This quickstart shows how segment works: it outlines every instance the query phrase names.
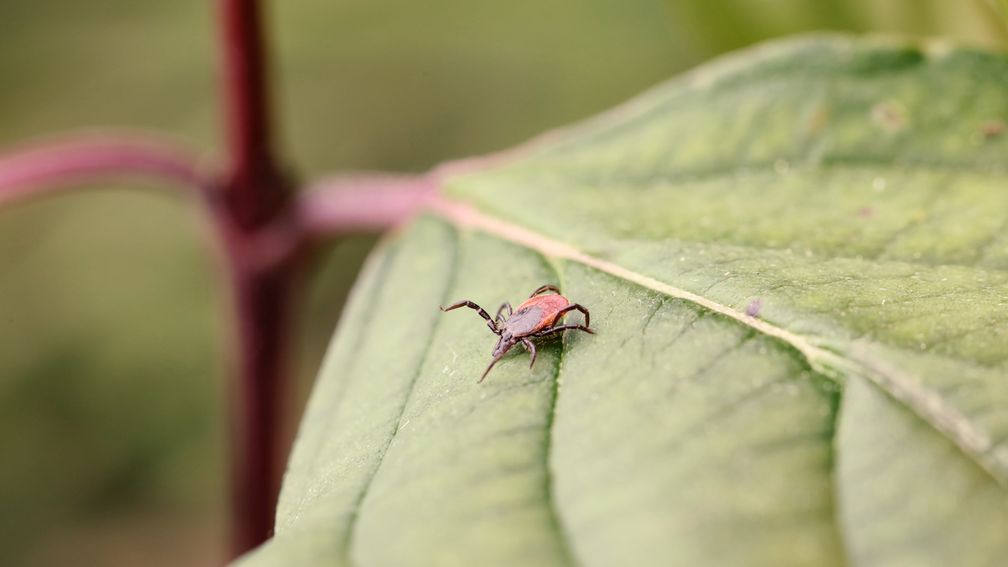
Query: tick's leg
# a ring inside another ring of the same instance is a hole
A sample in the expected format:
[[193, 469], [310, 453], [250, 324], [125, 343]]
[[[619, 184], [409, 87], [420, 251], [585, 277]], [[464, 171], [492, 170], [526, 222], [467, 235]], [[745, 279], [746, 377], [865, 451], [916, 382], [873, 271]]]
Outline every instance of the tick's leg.
[[505, 319], [502, 319], [502, 314], [506, 308], [507, 312], [507, 317], [511, 316], [513, 312], [512, 306], [507, 301], [500, 306], [494, 319], [498, 326], [499, 326], [503, 323]]
[[545, 329], [531, 336], [539, 338], [546, 337], [571, 329], [575, 329], [584, 331], [590, 334], [594, 334], [594, 331], [583, 325], [577, 324], [569, 324], [565, 325], [561, 325]]
[[551, 291], [557, 294], [560, 294], [560, 290], [556, 286], [549, 284], [540, 287], [533, 292], [530, 296], [530, 298], [538, 295], [547, 291]]
[[560, 310], [554, 320], [554, 324], [560, 320], [563, 315], [571, 311], [578, 311], [582, 313], [584, 317], [584, 327], [590, 327], [590, 318], [589, 311], [584, 306], [574, 303], [576, 304], [571, 304]]
[[531, 360], [529, 366], [530, 370], [532, 368], [536, 360], [537, 355], [537, 351], [535, 345], [530, 340], [526, 339], [522, 339], [522, 343], [525, 348], [531, 353]]
[[487, 324], [491, 331], [499, 335], [500, 331], [495, 323], [484, 309], [474, 302], [467, 300], [463, 300], [447, 307], [441, 306], [440, 309], [445, 312], [462, 307], [467, 307], [476, 311], [483, 318], [487, 321]]

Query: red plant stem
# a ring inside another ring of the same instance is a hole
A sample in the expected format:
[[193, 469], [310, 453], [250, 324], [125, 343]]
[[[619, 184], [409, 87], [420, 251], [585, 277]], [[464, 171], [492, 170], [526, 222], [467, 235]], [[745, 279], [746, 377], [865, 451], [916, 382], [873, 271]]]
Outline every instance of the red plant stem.
[[223, 85], [229, 167], [222, 188], [225, 245], [229, 253], [239, 340], [238, 375], [234, 379], [231, 415], [231, 455], [233, 553], [238, 554], [258, 545], [271, 535], [279, 483], [279, 426], [282, 400], [289, 308], [299, 239], [290, 214], [291, 187], [279, 170], [272, 151], [265, 57], [259, 1], [255, 0], [219, 0], [223, 62]]
[[231, 426], [232, 552], [236, 556], [259, 545], [271, 535], [283, 456], [279, 452], [279, 427], [285, 382], [287, 337], [289, 332], [290, 302], [294, 276], [290, 264], [281, 264], [252, 275], [248, 272], [238, 272], [232, 283], [238, 323], [238, 374], [231, 384]]
[[239, 225], [245, 228], [254, 228], [268, 222], [284, 209], [291, 195], [289, 184], [282, 178], [272, 150], [265, 50], [262, 31], [259, 0], [219, 0], [222, 31], [224, 111], [229, 160], [226, 201]]

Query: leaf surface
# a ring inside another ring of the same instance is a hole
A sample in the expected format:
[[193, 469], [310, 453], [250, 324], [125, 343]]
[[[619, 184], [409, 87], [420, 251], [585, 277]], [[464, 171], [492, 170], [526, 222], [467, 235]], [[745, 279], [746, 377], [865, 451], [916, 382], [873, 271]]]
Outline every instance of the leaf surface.
[[[1005, 174], [1008, 58], [983, 52], [829, 37], [775, 43], [705, 66], [601, 117], [531, 144], [505, 165], [452, 180], [437, 210], [383, 244], [363, 273], [312, 396], [284, 482], [274, 539], [245, 559], [249, 564], [430, 565], [994, 565], [1008, 558], [1008, 196]], [[531, 372], [526, 354], [509, 355], [477, 386], [495, 338], [470, 311], [441, 314], [436, 306], [466, 297], [493, 311], [504, 299], [515, 303], [543, 283], [558, 283], [568, 297], [590, 308], [597, 335], [573, 334], [543, 347]]]

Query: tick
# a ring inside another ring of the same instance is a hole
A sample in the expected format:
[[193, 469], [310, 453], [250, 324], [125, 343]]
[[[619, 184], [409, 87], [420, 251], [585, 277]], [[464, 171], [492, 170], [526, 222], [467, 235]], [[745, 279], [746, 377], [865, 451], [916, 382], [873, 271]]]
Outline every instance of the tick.
[[[575, 329], [594, 334], [593, 330], [589, 328], [590, 315], [588, 309], [578, 303], [571, 303], [554, 285], [544, 285], [534, 291], [526, 301], [519, 305], [517, 310], [513, 310], [510, 304], [506, 302], [502, 304], [493, 318], [479, 305], [469, 300], [464, 300], [440, 309], [445, 312], [462, 307], [467, 307], [474, 310], [487, 321], [488, 326], [492, 332], [500, 337], [492, 352], [492, 360], [478, 381], [482, 382], [495, 364], [514, 346], [520, 343], [531, 353], [530, 370], [534, 364], [537, 353], [535, 345], [531, 339], [545, 338], [556, 335], [570, 329]], [[584, 324], [561, 324], [563, 319], [570, 311], [580, 311], [584, 317]]]

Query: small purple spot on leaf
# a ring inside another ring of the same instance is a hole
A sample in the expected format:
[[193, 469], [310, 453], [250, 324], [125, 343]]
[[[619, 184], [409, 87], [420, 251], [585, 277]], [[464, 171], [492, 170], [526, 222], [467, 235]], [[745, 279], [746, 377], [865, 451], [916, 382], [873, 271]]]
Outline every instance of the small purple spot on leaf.
[[829, 111], [824, 107], [820, 106], [814, 110], [808, 118], [806, 124], [806, 129], [809, 134], [817, 134], [825, 128], [829, 120]]
[[981, 128], [981, 132], [985, 140], [990, 140], [998, 137], [1006, 130], [1006, 125], [1003, 121], [997, 120], [993, 120], [985, 123]]
[[761, 311], [763, 305], [761, 298], [755, 298], [750, 302], [746, 308], [746, 314], [751, 317], [758, 317]]

